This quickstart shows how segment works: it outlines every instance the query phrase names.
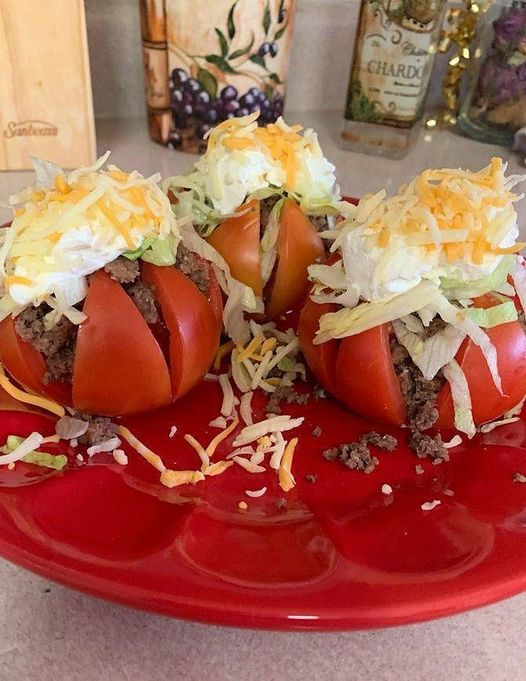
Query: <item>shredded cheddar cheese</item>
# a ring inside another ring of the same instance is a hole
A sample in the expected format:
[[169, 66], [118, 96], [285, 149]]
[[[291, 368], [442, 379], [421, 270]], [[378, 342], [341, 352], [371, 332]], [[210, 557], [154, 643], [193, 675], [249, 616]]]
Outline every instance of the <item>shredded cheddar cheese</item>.
[[205, 479], [205, 475], [201, 471], [181, 470], [181, 471], [166, 469], [161, 474], [160, 481], [166, 488], [171, 488], [185, 484], [195, 484]]
[[28, 393], [18, 388], [11, 383], [5, 374], [3, 366], [0, 363], [0, 386], [12, 397], [18, 401], [38, 407], [55, 414], [60, 417], [65, 416], [65, 409], [60, 405], [46, 398]]
[[298, 438], [292, 438], [287, 444], [285, 448], [279, 469], [279, 483], [281, 488], [286, 492], [290, 491], [295, 485], [295, 479], [291, 471], [292, 463], [295, 450], [298, 443]]
[[[500, 249], [500, 231], [504, 222], [513, 215], [512, 204], [520, 198], [511, 191], [515, 179], [511, 177], [511, 184], [504, 176], [505, 167], [500, 158], [493, 158], [489, 166], [478, 172], [449, 169], [424, 171], [409, 184], [401, 189], [397, 195], [373, 206], [366, 223], [370, 231], [375, 236], [378, 247], [386, 248], [397, 235], [404, 235], [407, 245], [422, 245], [429, 251], [442, 248], [449, 264], [468, 258], [474, 265], [483, 265], [485, 256], [518, 252], [525, 244], [518, 244], [509, 248]], [[365, 201], [363, 211], [368, 209]]]
[[129, 429], [123, 426], [119, 426], [118, 432], [128, 444], [132, 447], [149, 463], [155, 468], [162, 473], [166, 472], [166, 467], [161, 458], [137, 439], [129, 430]]

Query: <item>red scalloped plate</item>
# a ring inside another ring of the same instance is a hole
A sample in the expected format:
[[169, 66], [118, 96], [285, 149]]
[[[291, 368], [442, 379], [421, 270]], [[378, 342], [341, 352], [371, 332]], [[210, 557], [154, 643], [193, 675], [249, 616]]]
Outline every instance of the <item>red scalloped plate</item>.
[[[424, 474], [415, 474], [416, 457], [406, 448], [404, 431], [399, 431], [400, 447], [395, 453], [379, 453], [380, 465], [368, 476], [323, 459], [321, 450], [356, 436], [375, 426], [349, 414], [332, 400], [312, 401], [306, 407], [290, 406], [290, 413], [305, 416], [293, 465], [297, 486], [286, 495], [287, 507], [280, 510], [276, 502], [283, 496], [274, 471], [251, 475], [237, 466], [206, 482], [169, 490], [158, 484], [156, 471], [130, 450], [128, 466], [116, 465], [106, 454], [84, 466], [73, 463], [64, 473], [42, 473], [23, 464], [0, 473], [0, 556], [65, 585], [124, 604], [169, 615], [220, 624], [263, 628], [328, 630], [366, 628], [414, 622], [458, 612], [515, 594], [526, 588], [526, 485], [512, 482], [515, 471], [526, 472], [526, 422], [522, 420], [501, 427], [451, 451], [451, 461], [437, 466], [423, 461]], [[203, 383], [175, 406], [124, 421], [137, 436], [161, 455], [170, 467], [197, 467], [196, 455], [182, 439], [187, 431], [206, 443], [217, 431], [206, 424], [219, 413], [221, 397], [216, 383]], [[40, 414], [8, 411], [0, 418], [0, 442], [10, 433], [53, 432], [52, 420]], [[244, 490], [269, 487], [261, 498], [249, 498]], [[255, 416], [263, 416], [264, 397], [255, 395]], [[435, 500], [442, 502], [430, 512], [421, 510], [422, 503]], [[380, 489], [384, 483], [391, 485], [394, 494], [385, 496]], [[167, 436], [174, 423], [179, 429], [173, 440]], [[320, 438], [311, 435], [315, 425], [323, 429]], [[246, 512], [238, 509], [240, 499], [249, 503]], [[316, 476], [316, 482], [306, 480], [308, 473]]]

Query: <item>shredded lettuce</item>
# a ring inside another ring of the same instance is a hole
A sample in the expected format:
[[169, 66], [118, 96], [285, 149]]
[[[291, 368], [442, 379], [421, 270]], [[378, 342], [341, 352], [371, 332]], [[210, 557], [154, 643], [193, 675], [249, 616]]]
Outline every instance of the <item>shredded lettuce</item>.
[[140, 258], [143, 254], [152, 244], [156, 240], [153, 238], [146, 238], [138, 248], [133, 251], [128, 251], [122, 254], [123, 256], [130, 260], [136, 260]]
[[166, 239], [157, 239], [153, 241], [149, 249], [146, 250], [141, 256], [144, 261], [160, 266], [172, 266], [176, 261], [177, 248], [180, 240], [171, 236]]
[[279, 233], [281, 211], [283, 207], [285, 199], [281, 198], [275, 204], [270, 212], [269, 219], [260, 243], [260, 259], [263, 287], [267, 284], [271, 277], [277, 257], [277, 241]]
[[459, 364], [453, 359], [443, 367], [443, 375], [450, 384], [452, 397], [454, 408], [454, 420], [455, 426], [458, 430], [467, 434], [470, 438], [474, 436], [476, 432], [476, 428], [473, 419], [471, 398], [466, 377]]
[[403, 317], [431, 304], [435, 304], [443, 297], [438, 288], [434, 283], [424, 280], [416, 286], [404, 293], [395, 296], [387, 300], [374, 303], [364, 302], [351, 309], [345, 308], [333, 313], [327, 313], [320, 318], [320, 328], [313, 343], [319, 344], [334, 338], [340, 338], [355, 335], [384, 323]]
[[486, 328], [490, 328], [519, 319], [517, 313], [514, 302], [510, 300], [496, 305], [490, 308], [483, 308], [471, 307], [466, 310], [467, 316], [479, 326]]
[[512, 271], [517, 257], [509, 254], [508, 256], [503, 256], [501, 261], [492, 273], [484, 278], [468, 281], [459, 280], [455, 279], [441, 278], [441, 288], [448, 299], [455, 300], [480, 296], [491, 291], [498, 290], [506, 284], [507, 278]]
[[492, 377], [494, 383], [499, 392], [503, 395], [501, 379], [498, 369], [497, 352], [495, 347], [486, 333], [473, 321], [468, 316], [468, 310], [456, 307], [445, 298], [441, 296], [438, 302], [436, 309], [443, 320], [450, 324], [455, 328], [469, 336], [474, 343], [479, 347], [484, 356]]
[[[55, 455], [45, 452], [35, 451], [31, 451], [22, 458], [21, 461], [48, 468], [60, 471], [67, 465], [68, 461], [67, 457], [64, 455]], [[7, 454], [15, 450], [26, 439], [18, 436], [11, 435], [7, 437], [6, 445], [0, 447], [0, 451], [4, 454]]]
[[440, 369], [450, 362], [455, 356], [461, 344], [465, 337], [465, 333], [461, 332], [450, 326], [424, 340], [417, 334], [411, 331], [402, 321], [394, 320], [393, 326], [398, 342], [405, 347], [414, 363], [421, 371], [425, 378], [430, 380], [434, 378]]

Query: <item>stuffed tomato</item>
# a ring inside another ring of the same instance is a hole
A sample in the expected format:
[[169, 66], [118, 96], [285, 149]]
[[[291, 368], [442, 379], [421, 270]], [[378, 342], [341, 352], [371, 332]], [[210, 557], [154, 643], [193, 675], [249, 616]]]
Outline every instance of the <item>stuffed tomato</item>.
[[319, 234], [331, 228], [343, 207], [335, 181], [334, 168], [324, 157], [315, 134], [312, 130], [302, 132], [300, 126], [288, 126], [282, 119], [265, 127], [257, 127], [257, 114], [226, 121], [211, 131], [206, 152], [198, 161], [192, 173], [167, 180], [168, 193], [176, 205], [176, 213], [182, 217], [191, 215], [195, 230], [216, 253], [216, 261], [227, 265], [230, 276], [250, 289], [252, 298], [245, 296], [244, 311], [262, 313], [270, 320], [302, 303], [308, 290], [307, 267], [325, 256], [324, 244]]
[[12, 224], [4, 230], [0, 341], [0, 361], [11, 378], [28, 391], [85, 413], [113, 416], [154, 409], [174, 401], [190, 390], [207, 372], [219, 345], [222, 309], [221, 292], [210, 264], [182, 244], [177, 221], [169, 202], [156, 183], [157, 177], [145, 179], [137, 173], [125, 173], [113, 166], [101, 171], [102, 158], [95, 167], [71, 172], [67, 177], [51, 164], [38, 164], [37, 173], [41, 182], [11, 199], [17, 206]]
[[327, 264], [310, 267], [314, 288], [302, 311], [299, 326], [299, 342], [312, 373], [327, 390], [357, 414], [394, 426], [408, 425], [413, 433], [425, 431], [433, 426], [443, 429], [456, 428], [472, 437], [477, 426], [519, 409], [526, 393], [526, 333], [521, 310], [526, 302], [526, 272], [519, 252], [517, 216], [512, 204], [518, 199], [511, 188], [525, 177], [505, 177], [501, 159], [493, 159], [488, 167], [476, 173], [450, 170], [427, 171], [402, 188], [399, 195], [386, 199], [383, 192], [360, 201], [354, 216], [342, 224]]

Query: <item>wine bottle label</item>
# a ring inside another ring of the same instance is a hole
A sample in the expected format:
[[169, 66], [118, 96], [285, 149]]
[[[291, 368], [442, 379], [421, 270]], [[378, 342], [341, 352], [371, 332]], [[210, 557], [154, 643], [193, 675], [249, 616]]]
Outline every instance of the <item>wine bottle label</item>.
[[346, 119], [409, 128], [420, 117], [430, 75], [441, 23], [443, 0], [363, 0], [346, 108]]

